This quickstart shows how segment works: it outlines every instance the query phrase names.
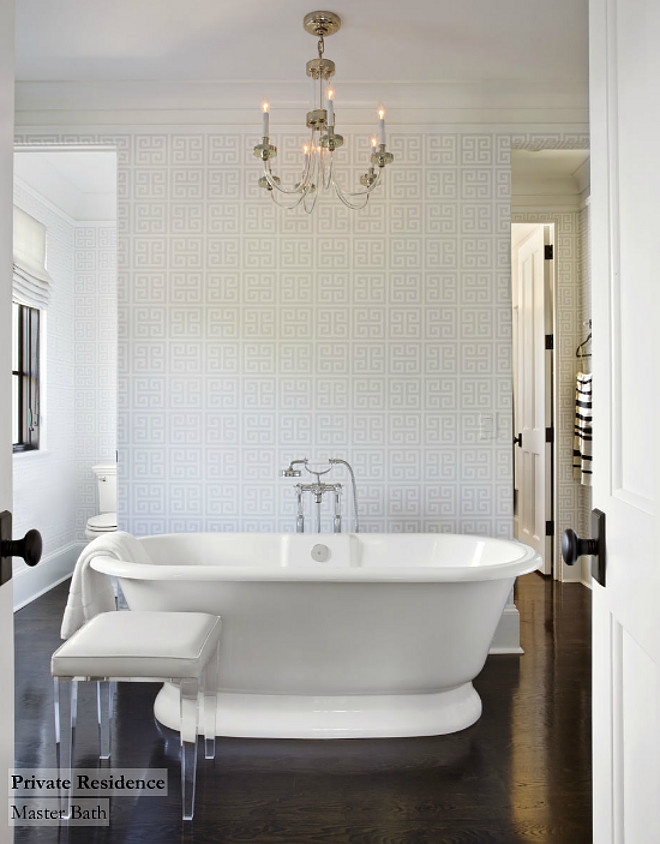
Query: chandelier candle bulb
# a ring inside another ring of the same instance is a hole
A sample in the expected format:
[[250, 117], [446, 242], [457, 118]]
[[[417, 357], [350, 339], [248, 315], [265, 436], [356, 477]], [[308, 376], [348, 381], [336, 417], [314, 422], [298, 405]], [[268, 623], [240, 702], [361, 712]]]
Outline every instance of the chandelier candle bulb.
[[334, 91], [330, 88], [327, 92], [327, 101], [326, 105], [327, 109], [327, 122], [329, 127], [334, 127], [335, 122], [334, 107]]
[[269, 103], [265, 101], [262, 105], [263, 112], [262, 119], [262, 137], [269, 138]]
[[379, 122], [378, 131], [378, 141], [380, 145], [385, 145], [385, 109], [381, 106], [378, 111]]

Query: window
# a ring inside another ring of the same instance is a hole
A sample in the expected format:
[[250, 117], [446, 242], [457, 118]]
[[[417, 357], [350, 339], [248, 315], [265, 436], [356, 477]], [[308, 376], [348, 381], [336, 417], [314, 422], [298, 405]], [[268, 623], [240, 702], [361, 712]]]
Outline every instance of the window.
[[15, 452], [39, 449], [39, 336], [40, 310], [13, 302], [12, 318], [12, 396], [13, 402], [12, 433], [13, 448]]

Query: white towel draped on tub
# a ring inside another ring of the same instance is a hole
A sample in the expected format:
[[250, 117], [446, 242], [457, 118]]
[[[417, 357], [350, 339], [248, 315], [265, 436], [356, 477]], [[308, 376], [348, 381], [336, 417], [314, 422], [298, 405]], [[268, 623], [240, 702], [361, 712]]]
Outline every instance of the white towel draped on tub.
[[583, 484], [590, 486], [592, 482], [592, 438], [593, 434], [592, 421], [592, 374], [578, 372], [576, 378], [576, 408], [573, 459], [573, 476]]
[[99, 556], [109, 556], [119, 560], [140, 563], [150, 563], [151, 559], [140, 543], [133, 535], [123, 532], [113, 532], [96, 538], [85, 547], [78, 559], [74, 570], [61, 627], [61, 638], [67, 639], [87, 621], [99, 613], [115, 610], [115, 597], [111, 578], [93, 569], [90, 564], [93, 558]]

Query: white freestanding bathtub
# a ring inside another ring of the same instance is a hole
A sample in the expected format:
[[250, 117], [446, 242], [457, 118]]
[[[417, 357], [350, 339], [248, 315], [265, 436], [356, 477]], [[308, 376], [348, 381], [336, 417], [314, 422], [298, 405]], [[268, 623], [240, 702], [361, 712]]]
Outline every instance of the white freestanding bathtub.
[[[214, 534], [157, 535], [140, 540], [154, 564], [136, 564], [98, 556], [91, 563], [96, 570], [118, 577], [129, 607], [142, 610], [203, 611], [223, 616], [217, 725], [219, 734], [227, 736], [291, 738], [401, 737], [450, 733], [471, 726], [481, 715], [481, 701], [471, 682], [483, 667], [489, 646], [515, 577], [539, 568], [540, 559], [534, 550], [515, 541], [449, 534]], [[176, 730], [178, 723], [178, 693], [167, 682], [156, 698], [155, 713], [159, 721]]]

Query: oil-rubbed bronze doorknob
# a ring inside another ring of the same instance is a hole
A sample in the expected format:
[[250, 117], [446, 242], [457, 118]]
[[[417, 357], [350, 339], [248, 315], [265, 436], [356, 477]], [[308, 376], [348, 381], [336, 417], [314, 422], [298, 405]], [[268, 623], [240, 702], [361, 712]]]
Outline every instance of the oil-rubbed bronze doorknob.
[[40, 561], [43, 547], [41, 534], [35, 529], [30, 529], [22, 539], [14, 540], [3, 540], [0, 545], [0, 555], [3, 557], [20, 557], [30, 566], [34, 566]]
[[588, 555], [592, 555], [597, 556], [599, 552], [599, 544], [598, 539], [582, 539], [571, 529], [566, 529], [562, 535], [561, 548], [562, 555], [564, 562], [568, 565], [574, 565], [581, 556]]

